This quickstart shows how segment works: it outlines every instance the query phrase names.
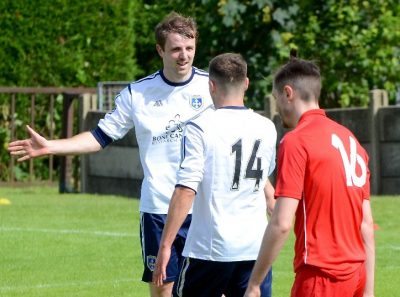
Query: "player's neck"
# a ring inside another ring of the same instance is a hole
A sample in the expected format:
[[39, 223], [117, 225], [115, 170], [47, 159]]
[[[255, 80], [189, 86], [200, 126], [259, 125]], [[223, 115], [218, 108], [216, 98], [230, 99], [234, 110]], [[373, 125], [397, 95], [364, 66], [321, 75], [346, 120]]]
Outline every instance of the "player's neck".
[[164, 70], [162, 71], [164, 76], [169, 82], [176, 83], [180, 83], [188, 81], [192, 75], [192, 67], [187, 73], [183, 74], [179, 73], [175, 73], [166, 69], [162, 69]]
[[243, 98], [225, 98], [221, 100], [215, 100], [214, 103], [215, 108], [221, 108], [231, 106], [239, 107], [243, 107], [244, 105], [244, 103]]

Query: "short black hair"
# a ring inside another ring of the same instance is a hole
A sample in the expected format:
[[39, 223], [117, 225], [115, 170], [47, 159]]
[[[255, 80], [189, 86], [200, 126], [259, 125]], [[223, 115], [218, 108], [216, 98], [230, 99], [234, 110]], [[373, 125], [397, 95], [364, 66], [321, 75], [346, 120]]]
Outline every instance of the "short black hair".
[[308, 101], [312, 99], [318, 100], [320, 95], [321, 89], [321, 77], [319, 67], [313, 62], [297, 58], [292, 56], [288, 63], [282, 66], [276, 73], [274, 77], [273, 84], [274, 89], [281, 94], [285, 85], [290, 85], [299, 93], [302, 100]]

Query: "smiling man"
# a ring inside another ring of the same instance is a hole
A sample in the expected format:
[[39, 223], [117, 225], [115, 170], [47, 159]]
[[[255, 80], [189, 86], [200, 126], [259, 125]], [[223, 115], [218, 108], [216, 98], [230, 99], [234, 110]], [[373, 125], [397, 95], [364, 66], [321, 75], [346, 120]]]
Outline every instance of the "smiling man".
[[93, 131], [81, 133], [69, 139], [49, 140], [42, 137], [28, 126], [27, 128], [31, 138], [10, 143], [9, 150], [12, 155], [20, 156], [19, 161], [45, 155], [60, 155], [89, 153], [98, 151], [114, 141], [123, 137], [134, 127], [139, 148], [141, 163], [145, 174], [141, 189], [140, 206], [141, 217], [140, 232], [144, 265], [143, 281], [149, 282], [152, 297], [171, 296], [172, 288], [182, 263], [181, 255], [191, 218], [189, 213], [173, 244], [171, 260], [168, 265], [168, 278], [162, 286], [157, 287], [152, 284], [152, 274], [170, 199], [176, 183], [176, 174], [180, 160], [180, 144], [185, 123], [213, 104], [208, 89], [208, 73], [192, 66], [196, 48], [197, 28], [195, 21], [191, 18], [184, 17], [176, 13], [171, 13], [155, 28], [156, 48], [163, 62], [163, 69], [130, 84], [115, 97], [115, 109], [104, 117]]

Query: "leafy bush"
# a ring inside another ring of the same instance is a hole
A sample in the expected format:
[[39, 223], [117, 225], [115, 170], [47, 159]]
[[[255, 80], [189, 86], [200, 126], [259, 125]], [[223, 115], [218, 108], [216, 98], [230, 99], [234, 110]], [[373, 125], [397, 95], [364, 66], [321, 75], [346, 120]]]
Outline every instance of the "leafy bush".
[[[27, 0], [2, 0], [0, 4], [0, 70], [0, 86], [56, 86], [75, 87], [80, 86], [95, 87], [97, 82], [111, 80], [122, 81], [133, 80], [140, 71], [136, 63], [135, 46], [135, 23], [137, 19], [137, 1], [123, 0], [118, 1], [108, 0], [56, 0], [52, 1], [42, 0], [31, 1]], [[5, 181], [8, 177], [7, 169], [9, 156], [5, 149], [10, 139], [10, 121], [13, 116], [17, 121], [17, 138], [26, 138], [26, 132], [23, 126], [30, 123], [30, 96], [22, 96], [16, 99], [16, 115], [10, 115], [10, 97], [3, 94], [0, 98], [0, 142], [2, 150], [0, 155], [1, 173], [0, 179]], [[48, 110], [48, 97], [36, 97], [35, 125], [43, 135], [49, 136], [49, 125], [54, 125], [56, 137], [60, 135], [62, 104], [56, 104], [55, 123], [50, 123]], [[35, 160], [35, 172], [44, 180], [48, 174], [46, 169], [48, 159]], [[23, 163], [16, 166], [17, 179], [25, 179], [29, 163]]]

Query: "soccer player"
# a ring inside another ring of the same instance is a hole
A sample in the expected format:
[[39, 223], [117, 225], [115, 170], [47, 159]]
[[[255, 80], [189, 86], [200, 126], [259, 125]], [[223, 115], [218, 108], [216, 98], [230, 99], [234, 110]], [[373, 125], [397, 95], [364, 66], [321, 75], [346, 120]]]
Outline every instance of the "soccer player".
[[139, 147], [141, 163], [144, 171], [144, 178], [141, 189], [140, 206], [141, 217], [140, 232], [143, 253], [144, 271], [142, 280], [149, 283], [152, 297], [171, 296], [173, 283], [179, 271], [180, 259], [191, 215], [187, 217], [173, 245], [171, 260], [167, 269], [169, 275], [162, 287], [155, 287], [151, 281], [160, 238], [169, 203], [176, 181], [176, 172], [179, 166], [180, 156], [180, 144], [185, 123], [199, 113], [211, 106], [212, 102], [208, 88], [208, 73], [192, 66], [196, 48], [197, 28], [195, 21], [172, 12], [155, 28], [156, 48], [163, 62], [163, 69], [131, 84], [115, 97], [115, 109], [104, 117], [93, 131], [81, 133], [69, 139], [55, 140], [46, 140], [28, 126], [29, 139], [10, 143], [8, 148], [12, 155], [20, 156], [19, 161], [50, 154], [57, 155], [89, 153], [98, 151], [114, 141], [123, 137], [134, 126]]
[[[263, 233], [267, 224], [265, 187], [273, 187], [267, 181], [275, 166], [276, 129], [271, 121], [244, 106], [243, 98], [249, 83], [247, 76], [247, 64], [240, 54], [226, 53], [213, 58], [209, 65], [209, 86], [215, 109], [209, 109], [186, 125], [182, 145], [182, 160], [177, 175], [177, 184], [171, 200], [166, 223], [163, 233], [153, 276], [153, 280], [156, 285], [162, 285], [169, 276], [166, 267], [169, 260], [174, 239], [193, 203], [192, 223], [189, 230], [183, 253], [186, 258], [182, 267], [174, 296], [207, 297], [220, 297], [223, 293], [226, 297], [243, 296], [250, 274], [259, 250]], [[263, 296], [271, 296], [271, 281], [272, 277], [271, 272], [259, 285]]]
[[310, 61], [292, 58], [288, 63], [280, 68], [274, 77], [273, 92], [284, 126], [294, 129], [286, 134], [280, 143], [278, 154], [278, 166], [275, 196], [277, 200], [271, 220], [265, 232], [262, 245], [246, 293], [246, 297], [260, 296], [259, 286], [282, 247], [290, 231], [293, 219], [295, 218], [294, 232], [296, 236], [295, 247], [294, 270], [296, 274], [291, 293], [293, 297], [307, 297], [311, 296], [370, 297], [374, 295], [374, 269], [375, 255], [373, 221], [369, 199], [370, 191], [368, 160], [367, 154], [355, 137], [348, 129], [329, 119], [318, 103], [321, 86], [321, 79], [318, 67]]

